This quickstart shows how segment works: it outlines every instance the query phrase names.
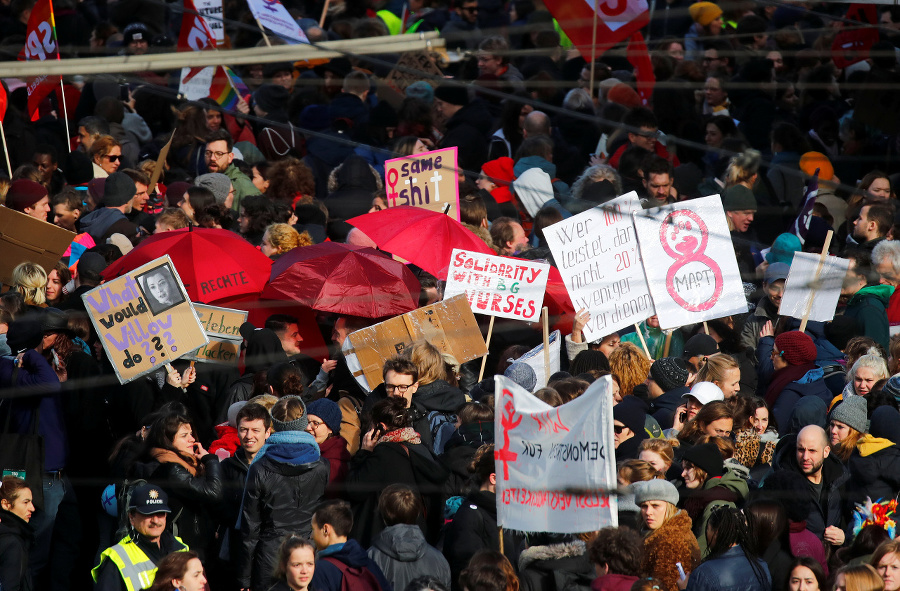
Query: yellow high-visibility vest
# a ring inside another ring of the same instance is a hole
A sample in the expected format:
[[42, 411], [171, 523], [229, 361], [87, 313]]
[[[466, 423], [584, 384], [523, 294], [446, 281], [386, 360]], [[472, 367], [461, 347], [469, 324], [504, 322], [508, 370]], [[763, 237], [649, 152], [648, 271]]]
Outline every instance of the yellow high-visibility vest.
[[[104, 561], [108, 559], [116, 565], [122, 577], [128, 591], [139, 591], [150, 587], [153, 583], [157, 569], [156, 565], [129, 537], [125, 537], [117, 544], [108, 548], [101, 554], [99, 564], [91, 572], [94, 582], [98, 581], [99, 573]], [[189, 551], [188, 547], [181, 539], [175, 538], [182, 547], [175, 551]]]

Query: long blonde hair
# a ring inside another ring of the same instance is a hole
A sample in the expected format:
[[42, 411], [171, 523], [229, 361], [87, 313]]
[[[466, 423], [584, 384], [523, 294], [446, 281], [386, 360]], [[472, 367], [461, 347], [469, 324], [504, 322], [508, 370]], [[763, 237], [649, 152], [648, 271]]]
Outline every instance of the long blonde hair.
[[45, 270], [39, 265], [29, 262], [23, 262], [16, 266], [12, 273], [12, 283], [15, 288], [23, 297], [25, 305], [40, 306], [46, 305], [46, 289], [48, 281], [48, 276]]

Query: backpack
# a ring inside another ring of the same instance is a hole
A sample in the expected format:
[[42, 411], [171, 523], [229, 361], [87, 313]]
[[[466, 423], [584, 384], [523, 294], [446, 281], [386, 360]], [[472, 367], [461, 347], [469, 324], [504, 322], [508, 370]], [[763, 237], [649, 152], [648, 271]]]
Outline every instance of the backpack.
[[338, 559], [331, 557], [326, 557], [322, 559], [328, 562], [334, 566], [341, 572], [342, 577], [340, 591], [384, 591], [373, 573], [367, 568], [363, 566], [350, 566]]
[[438, 411], [431, 411], [426, 414], [433, 443], [433, 447], [432, 451], [437, 455], [441, 455], [444, 451], [445, 445], [456, 429], [457, 416], [455, 414]]
[[131, 527], [128, 508], [134, 492], [138, 487], [149, 484], [145, 479], [136, 479], [130, 480], [126, 479], [118, 489], [116, 496], [116, 503], [118, 518], [117, 523], [118, 525], [114, 539], [118, 541], [129, 535]]

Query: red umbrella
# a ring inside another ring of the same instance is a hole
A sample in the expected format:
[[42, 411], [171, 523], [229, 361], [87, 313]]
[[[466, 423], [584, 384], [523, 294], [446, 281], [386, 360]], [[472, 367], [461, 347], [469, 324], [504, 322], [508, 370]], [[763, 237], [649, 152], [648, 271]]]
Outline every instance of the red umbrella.
[[495, 254], [481, 239], [450, 216], [422, 208], [406, 206], [399, 206], [351, 218], [348, 223], [358, 228], [377, 244], [379, 248], [411, 262], [440, 279], [446, 279], [451, 253], [456, 248], [486, 254]]
[[226, 230], [191, 228], [156, 234], [145, 239], [129, 253], [108, 267], [103, 273], [103, 277], [108, 280], [122, 275], [166, 254], [170, 256], [191, 300], [215, 305], [226, 306], [231, 302], [259, 295], [269, 277], [272, 261], [253, 246], [238, 235]]
[[290, 250], [275, 262], [271, 270], [271, 278], [262, 294], [265, 298], [296, 301], [316, 310], [369, 318], [378, 318], [406, 313], [418, 307], [420, 283], [405, 265], [371, 248], [330, 242]]
[[563, 335], [571, 333], [575, 310], [560, 273], [557, 267], [551, 265], [544, 298], [544, 306], [548, 306], [549, 323], [552, 330], [559, 329]]

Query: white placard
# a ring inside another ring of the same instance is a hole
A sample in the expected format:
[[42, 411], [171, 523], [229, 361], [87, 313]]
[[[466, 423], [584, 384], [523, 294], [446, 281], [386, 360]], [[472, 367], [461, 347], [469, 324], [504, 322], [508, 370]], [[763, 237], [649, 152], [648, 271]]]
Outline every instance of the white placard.
[[[617, 525], [617, 499], [607, 492], [616, 488], [615, 453], [612, 424], [612, 382], [609, 376], [600, 377], [579, 397], [559, 407], [551, 407], [503, 376], [495, 376], [495, 460], [498, 525], [514, 530], [565, 533], [579, 533]], [[586, 492], [574, 495], [573, 490]]]
[[444, 297], [448, 298], [460, 294], [465, 294], [473, 313], [522, 320], [531, 322], [539, 320], [550, 267], [548, 263], [540, 263], [518, 259], [489, 255], [455, 248], [451, 255]]
[[198, 100], [208, 97], [210, 92], [210, 87], [214, 76], [215, 66], [210, 66], [202, 69], [187, 81], [184, 80], [191, 72], [192, 68], [182, 68], [179, 86], [179, 94], [183, 95], [188, 100]]
[[561, 221], [544, 229], [544, 234], [576, 311], [585, 307], [592, 316], [583, 331], [587, 342], [597, 340], [622, 328], [641, 322], [655, 313], [640, 257], [638, 245], [631, 216], [632, 212], [642, 210], [636, 192], [631, 192], [607, 203]]
[[560, 370], [560, 349], [561, 335], [559, 330], [551, 332], [548, 339], [550, 352], [549, 359], [549, 373], [545, 373], [544, 358], [544, 348], [543, 343], [535, 347], [517, 359], [516, 362], [527, 363], [534, 370], [536, 377], [536, 389], [543, 387], [548, 383], [549, 377]]
[[308, 39], [298, 24], [279, 0], [248, 0], [249, 7], [254, 16], [264, 27], [290, 44], [309, 43]]
[[668, 329], [745, 312], [747, 305], [727, 221], [719, 195], [711, 196], [633, 213], [633, 217], [647, 280], [661, 328]]
[[791, 264], [779, 310], [780, 315], [802, 319], [810, 298], [813, 302], [811, 308], [809, 321], [827, 322], [833, 319], [843, 282], [849, 268], [850, 260], [832, 256], [826, 256], [821, 268], [818, 280], [815, 279], [816, 270], [819, 266], [820, 254], [796, 252]]
[[194, 0], [194, 5], [200, 15], [203, 16], [205, 23], [213, 35], [217, 46], [221, 46], [224, 41], [223, 0]]

